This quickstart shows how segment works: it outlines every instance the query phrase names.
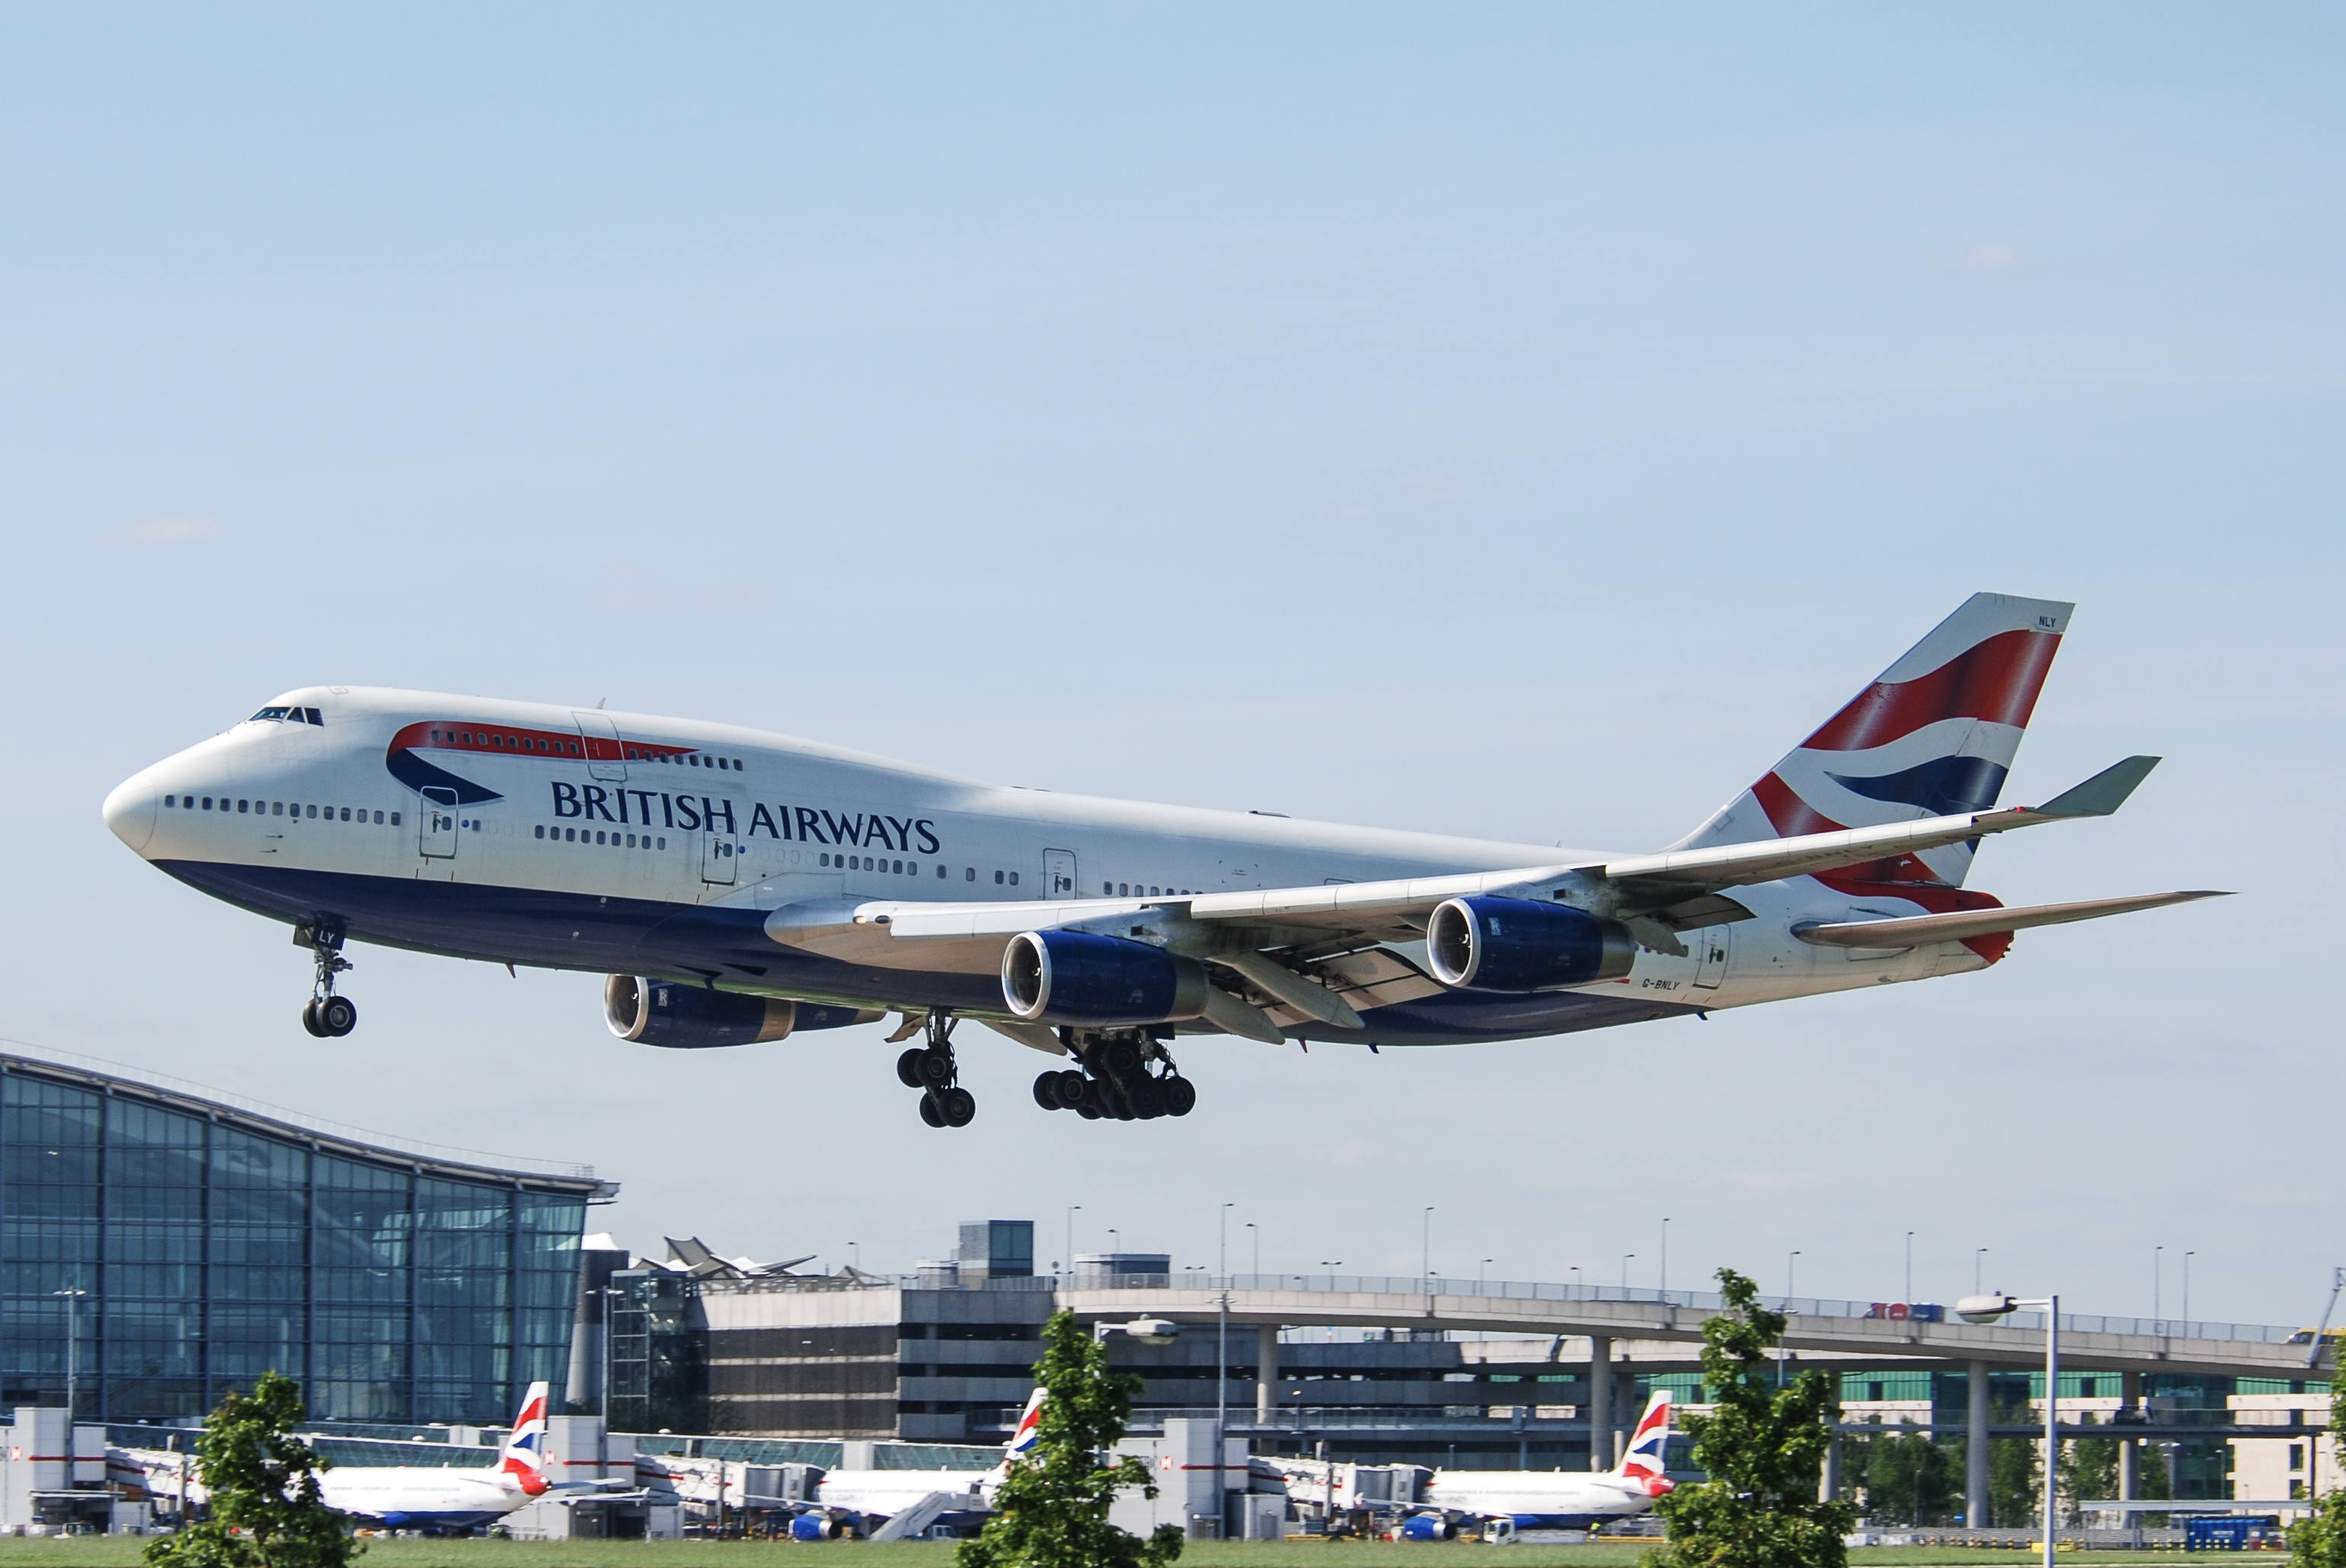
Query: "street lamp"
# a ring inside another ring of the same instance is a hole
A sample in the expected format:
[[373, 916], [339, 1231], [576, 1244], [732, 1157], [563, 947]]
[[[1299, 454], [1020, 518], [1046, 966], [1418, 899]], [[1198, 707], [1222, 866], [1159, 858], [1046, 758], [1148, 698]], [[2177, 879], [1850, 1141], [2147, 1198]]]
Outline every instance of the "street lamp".
[[2000, 1292], [1968, 1297], [1956, 1303], [1956, 1313], [1967, 1322], [1978, 1325], [1993, 1324], [2020, 1308], [2036, 1308], [2045, 1310], [2046, 1328], [2046, 1373], [2045, 1424], [2046, 1446], [2044, 1471], [2044, 1568], [2056, 1568], [2055, 1538], [2058, 1457], [2057, 1406], [2059, 1367], [2058, 1336], [2059, 1296], [2038, 1299], [2016, 1298]]
[[[1220, 1206], [1219, 1217], [1218, 1264], [1221, 1289], [1218, 1303], [1217, 1374], [1217, 1404], [1216, 1443], [1222, 1443], [1227, 1422], [1227, 1379], [1228, 1359], [1227, 1339], [1229, 1280], [1227, 1266], [1227, 1220], [1232, 1203], [1226, 1202]], [[1217, 1457], [1218, 1466], [1224, 1459]]]
[[1422, 1259], [1422, 1277], [1430, 1279], [1432, 1276], [1430, 1258], [1430, 1236], [1431, 1216], [1434, 1209], [1434, 1206], [1425, 1206], [1423, 1214]]
[[1913, 1299], [1912, 1281], [1912, 1243], [1915, 1232], [1911, 1229], [1905, 1232], [1905, 1270], [1904, 1298], [1910, 1305]]
[[69, 1431], [77, 1412], [78, 1360], [78, 1322], [79, 1302], [88, 1295], [88, 1291], [80, 1288], [54, 1290], [53, 1295], [66, 1299], [68, 1317], [68, 1351], [66, 1369], [66, 1402]]
[[1660, 1245], [1658, 1278], [1659, 1291], [1666, 1298], [1667, 1291], [1668, 1228], [1670, 1218], [1665, 1216], [1660, 1222]]
[[1260, 1272], [1260, 1230], [1256, 1222], [1245, 1222], [1245, 1228], [1250, 1233], [1251, 1251], [1251, 1268], [1254, 1275], [1259, 1277]]
[[1975, 1248], [1975, 1278], [1974, 1288], [1975, 1294], [1984, 1293], [1982, 1279], [1984, 1269], [1984, 1257], [1988, 1248], [1984, 1247]]
[[610, 1427], [612, 1392], [611, 1384], [615, 1321], [614, 1304], [627, 1294], [622, 1288], [606, 1286], [596, 1292], [605, 1298], [603, 1306], [601, 1400], [601, 1414], [607, 1434]]
[[1628, 1287], [1628, 1266], [1635, 1257], [1635, 1253], [1625, 1253], [1622, 1257], [1622, 1287], [1626, 1301]]
[[1333, 1291], [1333, 1278], [1332, 1269], [1337, 1267], [1341, 1267], [1342, 1260], [1321, 1260], [1321, 1267], [1330, 1270], [1329, 1280], [1329, 1290]]
[[1075, 1254], [1073, 1248], [1073, 1237], [1074, 1215], [1080, 1210], [1081, 1205], [1067, 1206], [1066, 1214], [1066, 1267], [1071, 1276], [1075, 1269]]
[[2183, 1257], [2182, 1305], [2181, 1309], [2182, 1336], [2188, 1338], [2190, 1334], [2189, 1302], [2190, 1260], [2197, 1253], [2187, 1250]]

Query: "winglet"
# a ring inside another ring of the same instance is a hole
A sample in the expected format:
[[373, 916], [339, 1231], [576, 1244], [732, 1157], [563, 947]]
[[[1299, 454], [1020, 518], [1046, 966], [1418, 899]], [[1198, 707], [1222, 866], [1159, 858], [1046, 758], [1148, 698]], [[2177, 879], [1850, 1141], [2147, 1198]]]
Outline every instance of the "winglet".
[[2135, 756], [2115, 764], [2034, 809], [2033, 815], [2051, 817], [2090, 817], [2113, 815], [2161, 760], [2158, 757]]

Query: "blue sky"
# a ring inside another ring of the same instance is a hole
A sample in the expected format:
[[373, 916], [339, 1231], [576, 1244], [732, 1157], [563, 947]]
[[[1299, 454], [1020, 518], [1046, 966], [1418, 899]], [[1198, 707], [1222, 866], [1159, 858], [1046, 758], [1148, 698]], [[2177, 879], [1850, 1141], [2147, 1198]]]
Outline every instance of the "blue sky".
[[[2346, 1253], [2333, 1196], [2339, 1077], [2321, 890], [2338, 881], [2341, 370], [2341, 22], [2334, 7], [1372, 7], [208, 9], [15, 5], [0, 14], [0, 505], [13, 843], [0, 1034], [148, 1066], [398, 1135], [592, 1162], [627, 1186], [611, 1223], [638, 1247], [692, 1231], [728, 1249], [909, 1267], [968, 1217], [1034, 1216], [1050, 1254], [1076, 1202], [1084, 1248], [1119, 1237], [1209, 1264], [1219, 1204], [1261, 1227], [1265, 1267], [1412, 1270], [1431, 1203], [1438, 1267], [1653, 1281], [1664, 1215], [1677, 1286], [1721, 1263], [1835, 1296], [1896, 1295], [1912, 1228], [1918, 1296], [1968, 1289], [1976, 1247], [1998, 1282], [2119, 1314], [2151, 1310], [2152, 1248], [2194, 1252], [2195, 1315], [2297, 1322]], [[1683, 833], [1974, 588], [2080, 603], [2011, 789], [2045, 795], [2134, 750], [2169, 759], [2121, 818], [1990, 844], [1974, 881], [2012, 902], [2213, 885], [2240, 899], [2026, 936], [1991, 974], [1628, 1031], [1448, 1052], [1186, 1050], [1205, 1100], [1188, 1122], [1106, 1128], [1031, 1110], [1024, 1052], [974, 1050], [981, 1121], [954, 1137], [919, 1125], [872, 1030], [706, 1056], [657, 1056], [604, 1033], [593, 981], [362, 951], [359, 1034], [321, 1045], [297, 1028], [306, 969], [280, 931], [168, 883], [106, 834], [96, 808], [113, 782], [301, 683], [387, 684], [723, 718], [1021, 784], [1521, 839], [1644, 849]]]

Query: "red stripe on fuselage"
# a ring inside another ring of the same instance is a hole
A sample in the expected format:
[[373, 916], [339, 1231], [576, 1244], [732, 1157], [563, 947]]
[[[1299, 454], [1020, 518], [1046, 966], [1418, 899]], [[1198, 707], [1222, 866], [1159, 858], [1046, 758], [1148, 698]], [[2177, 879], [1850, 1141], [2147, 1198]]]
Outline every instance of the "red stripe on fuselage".
[[511, 726], [490, 726], [475, 722], [445, 720], [412, 723], [394, 735], [388, 750], [432, 750], [600, 761], [642, 760], [694, 754], [699, 748], [583, 736], [575, 730], [550, 730]]
[[1885, 745], [1933, 722], [1963, 717], [2025, 728], [2061, 640], [2057, 634], [2016, 629], [1986, 638], [1931, 672], [1902, 683], [1874, 683], [1803, 742], [1803, 750], [1860, 750]]

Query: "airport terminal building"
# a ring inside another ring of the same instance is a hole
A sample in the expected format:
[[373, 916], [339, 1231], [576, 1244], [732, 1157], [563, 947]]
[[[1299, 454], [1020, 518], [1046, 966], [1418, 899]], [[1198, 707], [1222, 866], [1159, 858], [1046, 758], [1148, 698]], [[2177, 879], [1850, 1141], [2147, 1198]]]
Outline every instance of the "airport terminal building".
[[304, 1125], [199, 1091], [69, 1058], [0, 1054], [0, 1408], [72, 1403], [81, 1420], [188, 1420], [270, 1369], [302, 1381], [313, 1420], [503, 1423], [528, 1381], [565, 1378], [586, 1204], [615, 1190], [583, 1166], [511, 1168]]

